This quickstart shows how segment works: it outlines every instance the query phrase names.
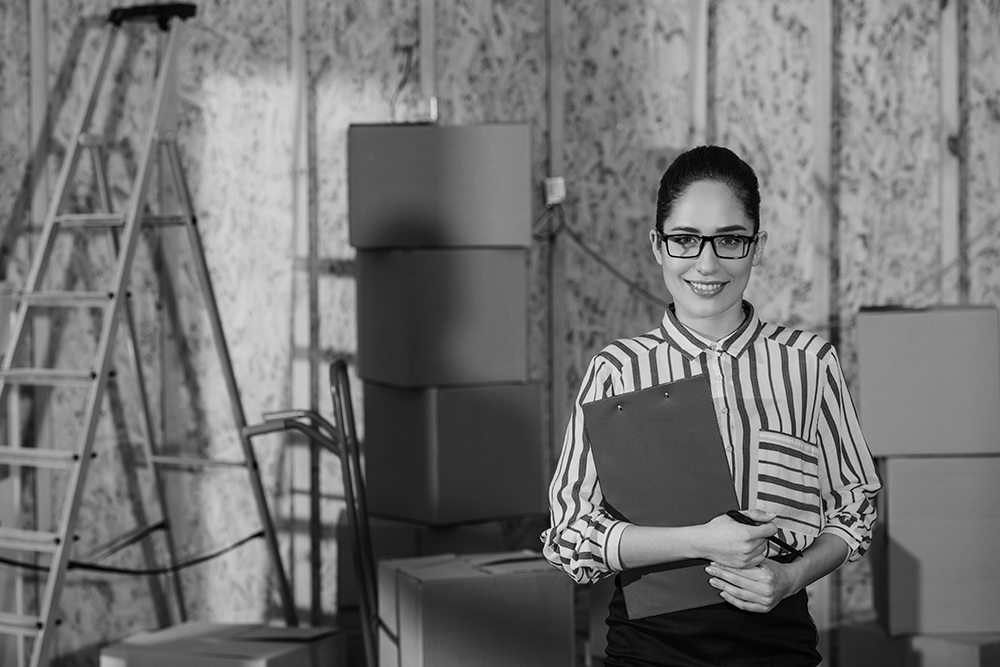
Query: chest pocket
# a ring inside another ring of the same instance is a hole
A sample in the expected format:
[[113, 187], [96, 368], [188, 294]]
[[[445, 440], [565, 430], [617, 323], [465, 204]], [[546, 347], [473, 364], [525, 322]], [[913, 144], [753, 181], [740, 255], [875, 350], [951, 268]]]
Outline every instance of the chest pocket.
[[822, 526], [818, 448], [793, 436], [777, 432], [760, 430], [757, 451], [758, 455], [757, 508], [777, 514], [775, 522], [778, 528], [814, 537], [818, 534]]

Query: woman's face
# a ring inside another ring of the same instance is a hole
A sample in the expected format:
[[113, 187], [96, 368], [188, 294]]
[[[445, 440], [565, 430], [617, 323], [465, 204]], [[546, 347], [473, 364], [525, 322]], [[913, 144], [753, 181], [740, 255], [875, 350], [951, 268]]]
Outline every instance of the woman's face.
[[[715, 339], [722, 338], [737, 328], [743, 321], [742, 300], [753, 267], [759, 263], [766, 240], [766, 232], [761, 232], [746, 257], [739, 259], [721, 259], [717, 257], [710, 243], [706, 243], [697, 257], [676, 258], [669, 255], [654, 229], [649, 236], [657, 263], [662, 267], [663, 280], [674, 300], [676, 315], [681, 322], [698, 332]], [[728, 185], [708, 180], [694, 183], [675, 203], [672, 213], [663, 223], [663, 234], [690, 234], [707, 236], [725, 234], [753, 236], [753, 222], [747, 217]]]

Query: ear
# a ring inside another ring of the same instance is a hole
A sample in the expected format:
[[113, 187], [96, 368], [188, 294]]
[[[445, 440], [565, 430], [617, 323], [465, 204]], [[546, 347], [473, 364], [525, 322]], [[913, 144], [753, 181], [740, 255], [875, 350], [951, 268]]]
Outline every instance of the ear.
[[662, 244], [660, 239], [656, 233], [655, 229], [649, 231], [649, 238], [652, 251], [657, 263], [662, 266], [663, 261], [662, 256]]
[[752, 257], [752, 266], [758, 266], [762, 260], [764, 249], [768, 237], [766, 231], [760, 231], [758, 234], [757, 240], [754, 246]]

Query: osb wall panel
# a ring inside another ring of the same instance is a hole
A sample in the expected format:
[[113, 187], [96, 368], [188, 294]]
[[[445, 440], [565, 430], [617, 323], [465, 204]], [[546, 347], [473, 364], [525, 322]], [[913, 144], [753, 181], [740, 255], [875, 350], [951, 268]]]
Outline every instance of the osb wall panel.
[[[287, 406], [290, 327], [292, 200], [291, 180], [295, 99], [288, 74], [288, 4], [282, 0], [247, 4], [237, 2], [205, 3], [187, 33], [180, 83], [184, 162], [227, 343], [247, 422], [259, 421], [263, 412]], [[188, 368], [184, 374], [185, 404], [180, 407], [199, 453], [222, 459], [242, 459], [229, 399], [199, 289], [188, 265], [180, 264], [182, 291], [178, 294]], [[193, 617], [229, 621], [260, 620], [270, 613], [270, 566], [260, 540], [201, 567], [184, 571]], [[188, 537], [184, 544], [188, 553], [203, 553], [232, 543], [260, 528], [245, 472], [205, 472], [188, 482], [196, 493], [175, 504]], [[254, 440], [265, 488], [273, 498], [281, 452], [273, 437]]]
[[967, 4], [968, 57], [968, 88], [967, 167], [968, 225], [967, 229], [970, 289], [970, 302], [992, 304], [1000, 307], [1000, 4], [986, 0], [974, 0]]
[[7, 264], [15, 242], [14, 229], [23, 224], [23, 214], [30, 203], [22, 194], [22, 183], [25, 178], [30, 151], [29, 140], [29, 92], [27, 24], [26, 6], [22, 3], [1, 3], [0, 8], [0, 244], [0, 279], [7, 278]]
[[[592, 3], [574, 0], [566, 3], [566, 78], [565, 159], [568, 197], [566, 207], [567, 224], [605, 260], [658, 299], [668, 298], [649, 245], [648, 234], [654, 223], [656, 194], [660, 175], [688, 140], [690, 117], [689, 11], [687, 2]], [[589, 359], [614, 338], [641, 334], [656, 326], [662, 317], [663, 305], [641, 297], [588, 256], [566, 233], [559, 238], [566, 248], [566, 321], [567, 387], [566, 406], [574, 399]]]
[[813, 102], [815, 95], [813, 80], [814, 1], [750, 3], [728, 0], [716, 2], [714, 27], [715, 41], [712, 118], [717, 129], [714, 142], [731, 148], [755, 169], [761, 189], [761, 229], [768, 233], [763, 262], [755, 270], [746, 294], [764, 319], [785, 325], [804, 327], [826, 336], [825, 323], [814, 320], [811, 291], [815, 266], [813, 241], [819, 212], [812, 181], [814, 171]]
[[[12, 255], [18, 242], [17, 227], [23, 224], [23, 211], [27, 209], [29, 200], [22, 195], [22, 183], [26, 175], [29, 152], [29, 83], [27, 55], [28, 49], [26, 3], [0, 3], [0, 280], [18, 272], [18, 267], [9, 265], [14, 261]], [[10, 600], [15, 580], [8, 569], [1, 569], [0, 574], [0, 611], [8, 612], [13, 611]], [[12, 481], [7, 470], [0, 475], [0, 504], [4, 509], [5, 519], [13, 514], [6, 510], [14, 503]], [[16, 654], [15, 638], [0, 636], [0, 664], [13, 664]]]
[[933, 3], [905, 1], [881, 2], [854, 0], [841, 4], [839, 49], [840, 142], [839, 171], [840, 251], [840, 315], [842, 319], [842, 356], [849, 378], [854, 376], [854, 318], [860, 306], [889, 304], [926, 305], [939, 301], [941, 214], [939, 174], [941, 169], [939, 79], [939, 6]]

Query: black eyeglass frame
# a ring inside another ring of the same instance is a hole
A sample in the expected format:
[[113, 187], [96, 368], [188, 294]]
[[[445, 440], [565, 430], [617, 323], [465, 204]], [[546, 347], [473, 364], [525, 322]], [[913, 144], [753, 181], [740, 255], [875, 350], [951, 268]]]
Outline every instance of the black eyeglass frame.
[[[669, 257], [689, 259], [700, 257], [706, 243], [710, 243], [713, 251], [718, 259], [743, 259], [747, 257], [753, 244], [758, 240], [760, 232], [756, 232], [750, 236], [734, 234], [702, 235], [691, 233], [666, 234], [657, 230], [653, 231], [663, 243]], [[696, 253], [692, 254], [677, 255], [670, 251], [669, 238], [685, 237], [698, 238], [700, 242]], [[744, 241], [743, 253], [738, 256], [725, 257], [719, 254], [716, 244], [716, 240], [722, 238], [735, 238]]]

